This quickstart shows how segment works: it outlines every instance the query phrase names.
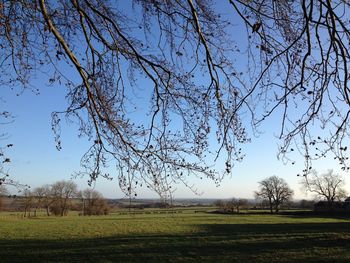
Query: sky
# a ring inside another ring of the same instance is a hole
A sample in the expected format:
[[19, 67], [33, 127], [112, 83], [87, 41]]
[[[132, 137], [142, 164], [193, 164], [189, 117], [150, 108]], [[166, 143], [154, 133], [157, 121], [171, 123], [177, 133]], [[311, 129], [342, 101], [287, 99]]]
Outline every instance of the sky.
[[[39, 84], [41, 93], [37, 95], [28, 90], [19, 96], [11, 91], [6, 92], [2, 91], [2, 97], [5, 102], [4, 107], [14, 115], [15, 119], [13, 123], [6, 125], [5, 130], [8, 135], [2, 142], [15, 144], [7, 151], [12, 161], [8, 167], [11, 176], [24, 184], [29, 184], [32, 188], [45, 184], [50, 184], [59, 180], [70, 180], [75, 171], [79, 171], [79, 165], [80, 159], [90, 145], [85, 138], [78, 138], [77, 126], [73, 123], [64, 123], [62, 129], [62, 148], [59, 152], [55, 146], [54, 135], [51, 129], [51, 114], [53, 110], [61, 110], [65, 103], [65, 90], [60, 86], [49, 87], [44, 84]], [[236, 164], [232, 171], [232, 176], [226, 176], [218, 188], [211, 180], [200, 180], [195, 178], [189, 181], [195, 185], [200, 195], [195, 194], [183, 185], [179, 184], [175, 185], [176, 190], [174, 198], [229, 198], [234, 197], [253, 198], [259, 181], [275, 174], [285, 179], [295, 193], [294, 198], [299, 199], [313, 197], [305, 194], [299, 183], [301, 178], [296, 175], [303, 169], [303, 160], [297, 157], [295, 165], [285, 164], [277, 159], [278, 140], [276, 140], [278, 116], [273, 116], [260, 129], [262, 133], [259, 137], [252, 137], [252, 142], [243, 146], [243, 150], [246, 155], [242, 162]], [[117, 180], [108, 181], [100, 177], [94, 185], [95, 189], [103, 193], [106, 198], [121, 198], [125, 197], [119, 188]], [[319, 172], [326, 172], [329, 168], [341, 173], [335, 163], [330, 160], [322, 160], [314, 165]], [[143, 190], [139, 190], [138, 198], [158, 198], [155, 193]], [[74, 179], [80, 189], [88, 188], [86, 177]], [[346, 188], [350, 192], [349, 183]]]
[[[6, 109], [14, 115], [14, 122], [1, 127], [7, 134], [6, 138], [2, 140], [1, 144], [13, 143], [14, 147], [8, 149], [8, 154], [12, 161], [7, 167], [12, 177], [24, 184], [28, 184], [33, 188], [45, 184], [50, 184], [56, 181], [71, 179], [74, 172], [79, 171], [81, 158], [90, 145], [86, 138], [78, 138], [77, 125], [66, 121], [62, 124], [62, 148], [59, 152], [55, 146], [54, 134], [51, 129], [51, 113], [56, 110], [64, 110], [67, 105], [65, 97], [66, 93], [65, 87], [57, 85], [51, 86], [46, 85], [47, 80], [45, 76], [38, 74], [31, 84], [40, 90], [39, 96], [27, 89], [17, 97], [17, 93], [2, 86], [0, 93], [3, 103], [2, 109]], [[246, 156], [241, 163], [236, 163], [232, 170], [232, 175], [225, 177], [218, 188], [212, 181], [193, 178], [190, 182], [196, 186], [198, 195], [181, 184], [175, 185], [174, 198], [213, 198], [217, 199], [237, 197], [246, 198], [254, 198], [254, 192], [258, 187], [258, 182], [272, 175], [276, 175], [285, 179], [295, 193], [294, 199], [313, 198], [305, 193], [300, 184], [301, 178], [296, 175], [304, 168], [302, 158], [296, 157], [295, 165], [283, 163], [277, 159], [278, 142], [276, 138], [279, 131], [280, 120], [278, 113], [271, 116], [261, 127], [259, 137], [251, 137], [252, 142], [241, 147]], [[93, 186], [107, 198], [121, 198], [125, 197], [119, 188], [117, 180], [108, 181], [100, 177]], [[332, 159], [325, 159], [314, 164], [315, 168], [321, 173], [331, 169], [338, 173], [342, 173]], [[156, 194], [141, 188], [138, 193], [138, 198], [158, 198]], [[89, 178], [74, 178], [80, 189], [88, 188], [87, 182]], [[346, 188], [350, 193], [349, 181], [349, 175], [345, 174], [347, 183]], [[115, 173], [111, 163], [111, 174]]]

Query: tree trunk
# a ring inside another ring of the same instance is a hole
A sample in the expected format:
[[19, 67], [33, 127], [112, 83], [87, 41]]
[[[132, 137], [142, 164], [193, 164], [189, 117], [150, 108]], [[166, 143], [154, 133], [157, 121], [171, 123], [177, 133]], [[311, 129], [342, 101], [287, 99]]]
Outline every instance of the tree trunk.
[[279, 211], [279, 205], [276, 205], [275, 208], [275, 212], [278, 213]]
[[273, 214], [273, 205], [271, 199], [269, 199], [270, 209], [270, 213]]
[[50, 206], [46, 206], [46, 210], [47, 216], [50, 216], [49, 207]]
[[334, 209], [334, 200], [330, 199], [328, 201], [328, 210], [332, 212]]
[[86, 215], [86, 211], [85, 200], [83, 200], [83, 215], [85, 216]]

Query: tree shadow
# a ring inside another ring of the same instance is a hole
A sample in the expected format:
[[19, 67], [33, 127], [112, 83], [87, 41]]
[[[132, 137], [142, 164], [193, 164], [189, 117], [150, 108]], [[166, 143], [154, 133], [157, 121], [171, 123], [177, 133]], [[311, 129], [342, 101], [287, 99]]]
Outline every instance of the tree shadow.
[[206, 224], [196, 225], [198, 232], [179, 235], [166, 234], [162, 235], [149, 235], [117, 236], [85, 239], [41, 240], [26, 239], [20, 240], [0, 239], [0, 262], [144, 262], [238, 262], [350, 262], [350, 223], [311, 223], [293, 224]]
[[294, 218], [326, 218], [343, 219], [350, 220], [350, 213], [347, 211], [300, 211], [285, 211], [280, 213], [279, 214], [279, 215], [288, 216]]

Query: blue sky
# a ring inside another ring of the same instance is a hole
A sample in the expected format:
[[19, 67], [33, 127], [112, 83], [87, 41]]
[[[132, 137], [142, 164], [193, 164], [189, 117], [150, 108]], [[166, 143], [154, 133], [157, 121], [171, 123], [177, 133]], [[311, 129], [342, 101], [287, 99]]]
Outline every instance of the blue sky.
[[[2, 127], [9, 134], [3, 144], [11, 143], [15, 146], [9, 150], [8, 154], [12, 161], [8, 166], [11, 176], [23, 183], [28, 184], [34, 187], [64, 179], [70, 179], [74, 171], [79, 171], [80, 159], [90, 145], [85, 138], [79, 138], [76, 123], [62, 122], [62, 151], [56, 151], [54, 135], [51, 129], [51, 112], [65, 110], [67, 104], [65, 99], [66, 88], [57, 84], [53, 86], [46, 86], [48, 77], [38, 74], [32, 84], [40, 90], [41, 94], [37, 95], [28, 90], [17, 96], [15, 91], [8, 90], [5, 86], [1, 88], [0, 96], [5, 102], [2, 109], [12, 112], [15, 117], [15, 122]], [[236, 163], [231, 176], [225, 178], [219, 187], [209, 180], [201, 180], [194, 178], [189, 182], [194, 184], [203, 198], [227, 198], [236, 197], [253, 198], [253, 192], [258, 186], [258, 181], [273, 175], [282, 176], [295, 191], [295, 198], [311, 198], [310, 194], [307, 197], [299, 185], [300, 177], [295, 176], [303, 169], [303, 160], [299, 157], [295, 158], [295, 165], [289, 164], [285, 165], [277, 159], [278, 140], [276, 138], [280, 128], [280, 120], [277, 112], [267, 120], [260, 128], [261, 134], [257, 137], [251, 137], [252, 142], [243, 146], [243, 152], [247, 155], [241, 163]], [[125, 197], [118, 186], [117, 180], [109, 181], [99, 178], [94, 187], [102, 192], [104, 196], [111, 198]], [[340, 174], [339, 167], [330, 158], [314, 163], [315, 167], [320, 173], [332, 168]], [[198, 197], [183, 185], [177, 184], [174, 198]], [[154, 193], [140, 189], [137, 197], [144, 198], [153, 198], [158, 196]], [[88, 178], [75, 178], [80, 188], [86, 188]], [[231, 33], [237, 37], [244, 36], [244, 28]], [[111, 162], [111, 176], [115, 173]], [[350, 192], [349, 183], [346, 189]], [[239, 64], [245, 61], [238, 61]]]
[[[78, 171], [80, 159], [90, 145], [85, 138], [78, 138], [77, 126], [73, 123], [64, 123], [62, 130], [62, 151], [56, 151], [54, 137], [51, 129], [51, 112], [55, 110], [62, 110], [66, 104], [65, 97], [65, 89], [59, 86], [47, 87], [44, 80], [38, 83], [42, 94], [38, 95], [26, 90], [21, 96], [16, 96], [15, 92], [2, 89], [2, 97], [6, 102], [3, 107], [14, 114], [16, 121], [3, 127], [8, 134], [6, 143], [13, 143], [14, 147], [8, 151], [12, 161], [8, 167], [12, 177], [33, 187], [52, 183], [58, 180], [70, 179], [74, 171]], [[295, 165], [289, 164], [285, 165], [276, 158], [278, 142], [275, 136], [278, 132], [278, 116], [272, 116], [261, 128], [262, 133], [258, 138], [252, 137], [252, 142], [242, 147], [247, 157], [240, 163], [236, 163], [231, 176], [225, 178], [219, 187], [209, 180], [201, 180], [194, 178], [191, 181], [197, 188], [203, 198], [223, 198], [238, 197], [253, 198], [253, 191], [257, 189], [257, 182], [271, 175], [277, 175], [283, 177], [295, 191], [295, 198], [311, 198], [302, 191], [299, 184], [300, 178], [295, 175], [303, 169], [303, 160], [298, 158]], [[103, 193], [107, 197], [114, 198], [124, 197], [119, 188], [116, 180], [110, 181], [101, 178], [96, 181], [95, 188]], [[179, 198], [188, 197], [198, 197], [183, 185], [177, 184], [174, 196]], [[338, 167], [331, 160], [321, 161], [314, 165], [319, 172], [332, 168], [339, 173]], [[137, 195], [141, 198], [158, 197], [154, 193], [141, 190]], [[87, 178], [75, 179], [81, 189], [88, 187]], [[349, 185], [346, 186], [349, 192]], [[113, 168], [110, 173], [113, 174]]]

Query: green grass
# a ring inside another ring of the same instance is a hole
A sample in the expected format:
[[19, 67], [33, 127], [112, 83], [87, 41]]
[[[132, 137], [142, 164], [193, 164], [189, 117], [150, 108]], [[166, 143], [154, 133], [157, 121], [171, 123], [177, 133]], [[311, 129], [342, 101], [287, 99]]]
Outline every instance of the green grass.
[[7, 213], [0, 214], [0, 262], [155, 262], [296, 262], [350, 262], [350, 220], [346, 218], [279, 215], [255, 215], [251, 214], [239, 215], [226, 215], [198, 213], [188, 210], [181, 214], [151, 214], [121, 215], [117, 214], [100, 217], [81, 217], [74, 215], [63, 218], [43, 216], [29, 219]]

